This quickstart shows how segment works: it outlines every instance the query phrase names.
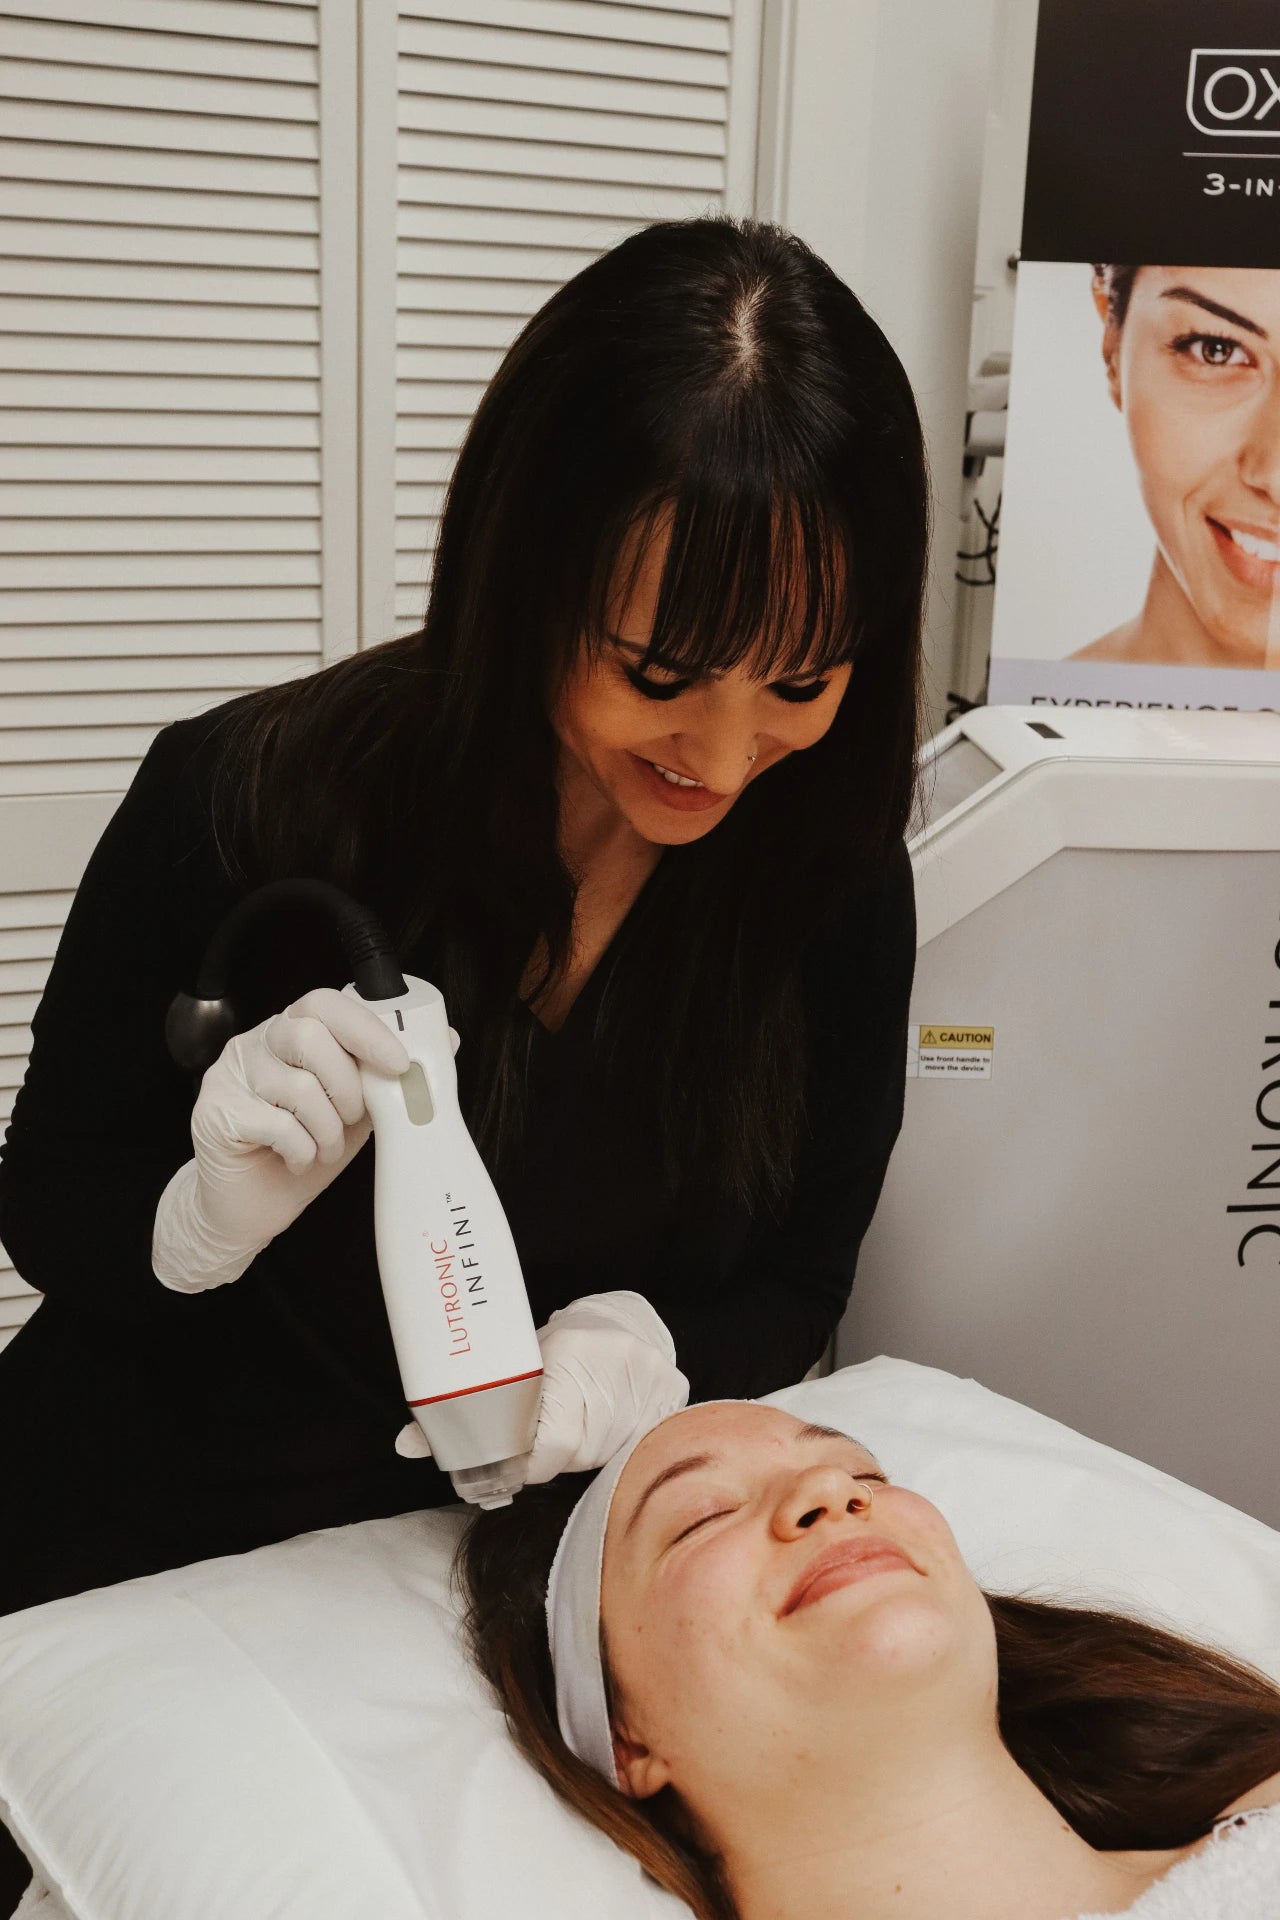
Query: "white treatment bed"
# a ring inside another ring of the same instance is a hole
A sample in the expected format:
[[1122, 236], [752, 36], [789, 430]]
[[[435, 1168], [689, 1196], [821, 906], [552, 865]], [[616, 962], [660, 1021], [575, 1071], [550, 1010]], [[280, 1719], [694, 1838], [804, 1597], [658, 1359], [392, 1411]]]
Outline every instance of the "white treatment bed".
[[[22, 1920], [466, 1920], [518, 1913], [525, 1920], [651, 1920], [688, 1914], [604, 1838], [569, 1812], [517, 1754], [498, 1709], [461, 1651], [448, 1567], [464, 1514], [453, 1508], [337, 1529], [74, 1597], [0, 1620], [0, 1808], [36, 1868]], [[991, 1589], [1118, 1605], [1245, 1655], [1280, 1679], [1280, 1534], [1197, 1491], [972, 1382], [884, 1357], [769, 1396], [775, 1404], [851, 1431], [878, 1452], [891, 1476], [929, 1496], [948, 1516], [974, 1574]]]

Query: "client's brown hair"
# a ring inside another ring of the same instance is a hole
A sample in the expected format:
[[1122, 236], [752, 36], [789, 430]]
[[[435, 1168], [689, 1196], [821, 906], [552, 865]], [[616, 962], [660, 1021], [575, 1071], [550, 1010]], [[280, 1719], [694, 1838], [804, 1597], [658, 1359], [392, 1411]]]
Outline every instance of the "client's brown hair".
[[[1224, 1807], [1280, 1768], [1280, 1688], [1244, 1663], [1123, 1615], [988, 1594], [998, 1644], [1000, 1733], [1014, 1760], [1089, 1844], [1100, 1849], [1160, 1849], [1185, 1845], [1204, 1835]], [[739, 1920], [716, 1855], [703, 1845], [672, 1787], [642, 1802], [624, 1796], [568, 1750], [559, 1732], [546, 1630], [545, 1596], [552, 1559], [569, 1512], [593, 1475], [578, 1474], [524, 1490], [511, 1508], [476, 1514], [455, 1561], [474, 1658], [498, 1695], [517, 1745], [565, 1802], [632, 1855], [660, 1886], [686, 1902], [698, 1920]]]

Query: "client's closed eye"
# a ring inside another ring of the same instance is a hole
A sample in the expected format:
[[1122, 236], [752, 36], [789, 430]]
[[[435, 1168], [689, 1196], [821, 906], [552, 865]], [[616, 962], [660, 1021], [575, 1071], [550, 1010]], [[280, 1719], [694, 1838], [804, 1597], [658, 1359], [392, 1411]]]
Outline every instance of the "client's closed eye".
[[673, 1538], [670, 1544], [675, 1544], [689, 1534], [713, 1519], [719, 1517], [724, 1513], [735, 1511], [732, 1509], [719, 1509], [691, 1523]]

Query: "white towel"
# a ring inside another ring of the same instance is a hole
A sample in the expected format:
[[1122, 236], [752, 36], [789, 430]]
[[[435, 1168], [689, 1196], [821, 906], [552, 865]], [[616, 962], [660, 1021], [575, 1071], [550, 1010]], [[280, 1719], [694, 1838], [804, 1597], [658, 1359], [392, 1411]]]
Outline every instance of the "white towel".
[[[1280, 1809], [1279, 1805], [1251, 1812], [1240, 1824], [1221, 1828], [1199, 1852], [1177, 1863], [1125, 1911], [1128, 1920], [1276, 1920], [1280, 1913]], [[1076, 1920], [1116, 1920], [1115, 1916], [1083, 1914]]]

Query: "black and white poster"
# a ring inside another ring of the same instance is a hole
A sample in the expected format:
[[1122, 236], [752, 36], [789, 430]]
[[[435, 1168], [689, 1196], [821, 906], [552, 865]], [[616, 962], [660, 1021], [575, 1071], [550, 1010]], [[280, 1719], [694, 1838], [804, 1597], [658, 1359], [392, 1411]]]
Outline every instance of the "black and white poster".
[[1006, 703], [1256, 708], [1280, 706], [1280, 7], [1275, 0], [1040, 0], [1016, 317], [989, 698]]

